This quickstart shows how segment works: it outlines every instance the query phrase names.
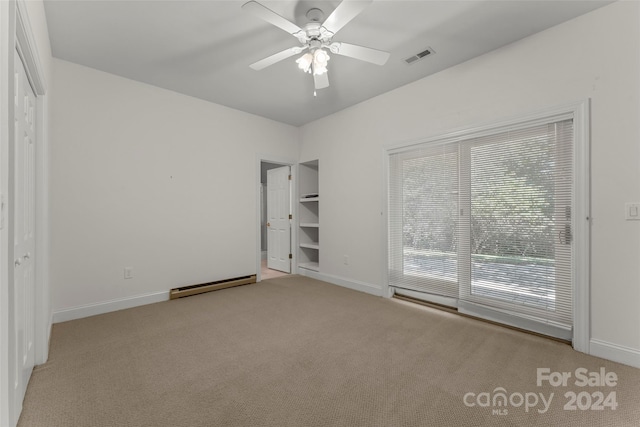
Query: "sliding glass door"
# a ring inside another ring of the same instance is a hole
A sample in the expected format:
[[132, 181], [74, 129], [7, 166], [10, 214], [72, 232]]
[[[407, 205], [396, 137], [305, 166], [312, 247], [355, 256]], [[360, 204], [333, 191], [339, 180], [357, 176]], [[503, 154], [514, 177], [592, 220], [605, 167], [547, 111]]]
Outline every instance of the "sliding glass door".
[[413, 146], [390, 154], [389, 179], [389, 285], [401, 294], [405, 290], [418, 293], [425, 299], [457, 306], [461, 311], [535, 330], [537, 325], [545, 325], [541, 332], [570, 339], [572, 324], [572, 267], [573, 122], [571, 118], [556, 117], [545, 121], [500, 129], [477, 136]]

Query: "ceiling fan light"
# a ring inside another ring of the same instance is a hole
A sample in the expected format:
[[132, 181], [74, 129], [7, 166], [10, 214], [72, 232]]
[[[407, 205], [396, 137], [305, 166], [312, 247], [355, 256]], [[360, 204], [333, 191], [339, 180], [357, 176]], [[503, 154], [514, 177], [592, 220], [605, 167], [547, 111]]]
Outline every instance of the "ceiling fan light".
[[297, 65], [298, 63], [298, 68], [302, 70], [306, 73], [306, 72], [310, 72], [312, 63], [313, 61], [313, 55], [310, 53], [306, 53], [298, 59], [296, 61]]
[[314, 60], [314, 64], [321, 65], [326, 65], [329, 60], [330, 59], [328, 54], [325, 50], [321, 49], [317, 49], [316, 51], [315, 49], [313, 56]]
[[319, 75], [323, 74], [327, 72], [327, 64], [330, 59], [329, 55], [325, 50], [321, 49], [316, 49], [313, 53], [313, 75]]
[[313, 74], [316, 75], [321, 75], [328, 72], [326, 71], [328, 71], [326, 66], [322, 66], [316, 67], [314, 65], [313, 70]]

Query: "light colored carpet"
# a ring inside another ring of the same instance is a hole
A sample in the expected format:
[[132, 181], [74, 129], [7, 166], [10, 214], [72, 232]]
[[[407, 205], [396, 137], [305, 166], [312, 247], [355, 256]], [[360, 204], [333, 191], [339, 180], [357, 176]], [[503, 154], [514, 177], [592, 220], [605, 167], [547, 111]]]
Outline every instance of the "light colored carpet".
[[[578, 353], [567, 345], [462, 317], [376, 297], [299, 276], [288, 276], [249, 285], [53, 325], [49, 362], [35, 369], [27, 393], [19, 427], [126, 426], [175, 427], [219, 426], [364, 426], [368, 427], [435, 426], [640, 426], [640, 370]], [[619, 377], [616, 387], [576, 387], [572, 378], [566, 387], [536, 386], [536, 368], [572, 372], [581, 367], [597, 372], [602, 366]], [[614, 410], [564, 410], [566, 392], [589, 393], [616, 391], [618, 407]], [[501, 386], [516, 404], [503, 407], [467, 407], [463, 401], [466, 393], [492, 393]], [[548, 411], [540, 415], [541, 403], [527, 412], [515, 393], [555, 394]], [[507, 415], [492, 415], [492, 409], [507, 409]]]

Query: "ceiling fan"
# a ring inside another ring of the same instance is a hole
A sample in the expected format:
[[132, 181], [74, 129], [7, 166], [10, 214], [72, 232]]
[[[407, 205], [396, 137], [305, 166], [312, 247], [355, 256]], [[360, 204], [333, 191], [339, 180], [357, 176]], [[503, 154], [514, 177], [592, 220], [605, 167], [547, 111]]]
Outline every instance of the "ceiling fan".
[[274, 54], [250, 65], [253, 70], [261, 70], [280, 61], [308, 50], [305, 54], [296, 60], [299, 68], [305, 72], [313, 74], [315, 89], [321, 89], [329, 86], [327, 71], [327, 64], [330, 58], [328, 52], [361, 60], [383, 66], [389, 58], [390, 53], [370, 48], [341, 42], [333, 41], [335, 34], [365, 9], [374, 0], [353, 1], [343, 0], [324, 22], [320, 22], [324, 16], [323, 10], [316, 8], [311, 8], [306, 14], [309, 22], [302, 28], [284, 18], [256, 1], [250, 1], [242, 6], [242, 9], [278, 27], [297, 38], [302, 46], [295, 46]]

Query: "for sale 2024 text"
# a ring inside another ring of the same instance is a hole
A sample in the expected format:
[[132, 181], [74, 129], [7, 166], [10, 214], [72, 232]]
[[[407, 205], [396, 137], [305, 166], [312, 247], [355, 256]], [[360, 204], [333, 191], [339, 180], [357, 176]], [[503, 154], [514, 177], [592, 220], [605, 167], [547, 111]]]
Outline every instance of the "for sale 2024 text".
[[[553, 387], [566, 387], [570, 385], [581, 388], [606, 387], [612, 388], [618, 385], [618, 377], [616, 373], [611, 371], [607, 372], [605, 368], [601, 367], [598, 371], [590, 371], [586, 368], [581, 367], [571, 371], [552, 372], [549, 368], [537, 368], [537, 386], [542, 386], [546, 383]], [[610, 391], [606, 393], [600, 390], [590, 392], [585, 390], [577, 392], [573, 391], [568, 391], [563, 395], [567, 400], [564, 406], [565, 410], [603, 410], [607, 409], [614, 410], [618, 407], [616, 391]]]

